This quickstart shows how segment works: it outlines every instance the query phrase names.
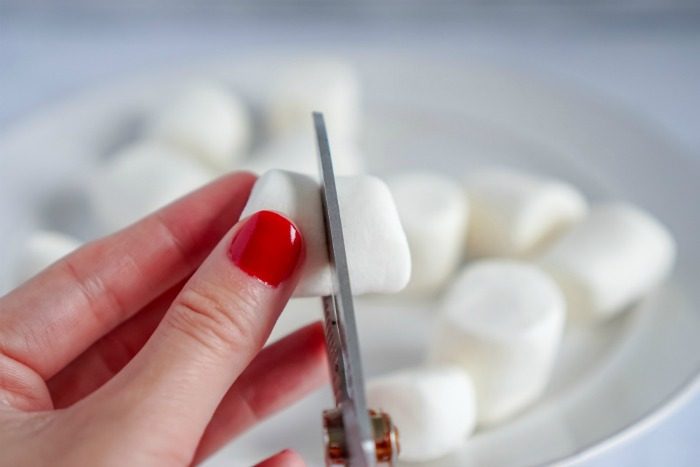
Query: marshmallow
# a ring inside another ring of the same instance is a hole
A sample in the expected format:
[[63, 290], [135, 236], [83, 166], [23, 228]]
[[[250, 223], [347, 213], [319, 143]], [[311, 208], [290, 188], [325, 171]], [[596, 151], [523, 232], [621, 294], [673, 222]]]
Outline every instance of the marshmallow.
[[469, 205], [465, 194], [461, 186], [447, 177], [429, 173], [407, 173], [390, 178], [387, 183], [394, 197], [402, 224], [407, 237], [411, 253], [412, 265], [412, 276], [406, 291], [422, 294], [435, 292], [451, 275], [461, 260], [469, 213]]
[[307, 129], [312, 111], [323, 112], [331, 141], [356, 138], [360, 122], [360, 86], [359, 79], [353, 67], [343, 61], [329, 60], [303, 60], [281, 71], [273, 86], [270, 99], [268, 129], [272, 135], [281, 135], [292, 130]]
[[531, 404], [543, 391], [548, 381], [561, 339], [565, 313], [564, 297], [554, 281], [539, 269], [526, 263], [508, 260], [484, 260], [467, 267], [453, 283], [445, 299], [444, 308], [430, 346], [430, 357], [433, 361], [460, 365], [473, 378], [476, 392], [479, 424], [488, 425], [502, 421]]
[[143, 141], [127, 147], [117, 154], [95, 173], [89, 184], [90, 199], [96, 216], [109, 231], [123, 227], [208, 182], [213, 178], [213, 174], [204, 167], [189, 158], [177, 149], [155, 141]]
[[471, 219], [468, 237], [468, 254], [475, 257], [494, 256], [525, 256], [549, 243], [569, 227], [583, 218], [587, 211], [587, 203], [579, 191], [569, 184], [551, 179], [511, 170], [495, 168], [479, 172], [468, 178], [466, 186], [471, 206]]
[[223, 170], [230, 168], [232, 164], [241, 157], [247, 148], [251, 138], [252, 126], [248, 112], [243, 102], [231, 92], [215, 84], [201, 84], [192, 87], [176, 97], [173, 102], [156, 113], [153, 117], [148, 130], [150, 136], [175, 145], [213, 168]]
[[475, 412], [474, 389], [471, 379], [461, 368], [447, 365], [404, 370], [372, 380], [367, 384], [367, 399], [369, 408], [382, 411], [389, 414], [399, 433], [400, 449], [400, 461], [428, 461], [445, 455], [463, 445], [474, 429], [475, 423]]
[[588, 218], [558, 241], [541, 259], [542, 266], [552, 274], [565, 293], [571, 315], [578, 320], [599, 321], [612, 317], [643, 296], [667, 277], [673, 266], [676, 248], [673, 238], [667, 229], [647, 213], [629, 205], [615, 203], [596, 206], [591, 212]]
[[12, 269], [11, 280], [14, 286], [18, 285], [35, 275], [59, 259], [77, 249], [82, 244], [78, 240], [59, 232], [39, 230], [31, 234], [20, 247], [14, 259], [14, 266]]
[[[337, 177], [337, 188], [352, 290], [355, 295], [370, 293], [395, 293], [406, 286], [410, 276], [411, 264], [407, 241], [401, 226], [391, 194], [385, 184], [376, 177], [364, 176]], [[254, 187], [242, 214], [242, 218], [261, 210], [274, 210], [290, 218], [302, 232], [306, 248], [306, 257], [301, 272], [301, 278], [293, 296], [318, 296], [329, 295], [332, 290], [319, 182], [307, 175], [276, 170], [272, 170], [260, 177]]]
[[[318, 179], [319, 171], [316, 140], [311, 125], [311, 114], [308, 114], [308, 131], [289, 134], [268, 143], [253, 154], [243, 164], [241, 168], [260, 174], [275, 169], [291, 171], [312, 175]], [[334, 168], [334, 172], [338, 175], [354, 175], [364, 172], [364, 159], [359, 149], [355, 143], [339, 139], [332, 141], [331, 146]]]

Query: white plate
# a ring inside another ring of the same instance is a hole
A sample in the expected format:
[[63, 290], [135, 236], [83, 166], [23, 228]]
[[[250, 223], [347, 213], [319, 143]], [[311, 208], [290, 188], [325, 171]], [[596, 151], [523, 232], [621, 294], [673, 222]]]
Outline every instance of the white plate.
[[[600, 99], [511, 71], [482, 66], [464, 67], [429, 61], [416, 62], [365, 56], [355, 58], [366, 85], [366, 136], [363, 143], [370, 158], [370, 170], [380, 173], [413, 168], [429, 168], [460, 176], [476, 165], [502, 163], [561, 176], [581, 186], [594, 200], [625, 198], [650, 210], [671, 228], [678, 241], [680, 254], [676, 273], [668, 285], [624, 317], [599, 330], [569, 332], [551, 384], [543, 399], [511, 422], [477, 435], [458, 453], [430, 464], [437, 466], [525, 466], [581, 459], [625, 438], [661, 418], [695, 389], [700, 363], [700, 316], [697, 311], [700, 246], [696, 239], [700, 214], [695, 204], [700, 198], [700, 168], [652, 126]], [[232, 60], [198, 66], [196, 75], [179, 70], [161, 73], [84, 94], [15, 125], [0, 135], [0, 244], [11, 245], [34, 226], [59, 228], [84, 237], [95, 236], [79, 188], [90, 168], [114, 147], [133, 137], [143, 112], [166, 99], [174, 86], [202, 76], [222, 79], [242, 90], [253, 101], [260, 101], [269, 78], [282, 60], [268, 58], [247, 63]], [[437, 302], [399, 303], [395, 300], [362, 300], [358, 302], [361, 342], [367, 374], [371, 375], [420, 362]], [[209, 461], [209, 465], [248, 465], [286, 446], [299, 450], [311, 465], [321, 465], [320, 411], [332, 402], [326, 389], [257, 427]], [[283, 318], [281, 329], [317, 315], [316, 301], [296, 303]]]

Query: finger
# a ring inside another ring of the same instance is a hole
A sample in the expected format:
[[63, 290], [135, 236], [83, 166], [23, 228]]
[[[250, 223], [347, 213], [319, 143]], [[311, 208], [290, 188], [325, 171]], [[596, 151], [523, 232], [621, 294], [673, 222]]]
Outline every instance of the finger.
[[131, 318], [106, 335], [101, 338], [83, 353], [49, 380], [47, 384], [55, 408], [59, 409], [67, 407], [88, 395], [108, 381], [130, 361], [139, 351], [156, 328], [167, 310], [184, 285], [184, 280], [163, 294]]
[[219, 403], [232, 384], [261, 348], [296, 284], [298, 267], [303, 257], [303, 242], [297, 229], [288, 219], [269, 211], [261, 211], [242, 221], [220, 242], [179, 294], [154, 333], [138, 354], [120, 373], [85, 401], [102, 407], [109, 406], [107, 413], [117, 413], [124, 424], [123, 429], [135, 434], [152, 435], [155, 428], [162, 427], [164, 438], [153, 442], [176, 443], [182, 454], [192, 456], [200, 438]]
[[305, 463], [299, 454], [291, 450], [285, 450], [255, 465], [255, 467], [305, 467]]
[[266, 348], [260, 352], [227, 393], [217, 409], [202, 438], [195, 456], [195, 463], [199, 462], [220, 448], [229, 441], [267, 417], [298, 400], [319, 387], [327, 381], [328, 375], [323, 329], [320, 323], [315, 323], [298, 330]]
[[193, 271], [227, 230], [236, 222], [245, 203], [254, 180], [254, 175], [240, 173], [224, 177], [116, 234], [90, 243], [55, 264], [0, 300], [0, 341], [5, 355], [31, 368], [45, 379], [52, 376], [98, 339]]

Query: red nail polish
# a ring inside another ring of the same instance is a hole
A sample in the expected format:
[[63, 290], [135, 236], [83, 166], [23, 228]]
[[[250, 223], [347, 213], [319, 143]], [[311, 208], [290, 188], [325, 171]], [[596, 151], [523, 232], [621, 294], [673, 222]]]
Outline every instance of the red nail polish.
[[275, 287], [291, 276], [296, 268], [301, 254], [303, 241], [300, 233], [294, 225], [286, 218], [272, 211], [260, 211], [249, 217], [238, 231], [234, 237], [228, 251], [229, 257], [241, 270], [267, 284]]

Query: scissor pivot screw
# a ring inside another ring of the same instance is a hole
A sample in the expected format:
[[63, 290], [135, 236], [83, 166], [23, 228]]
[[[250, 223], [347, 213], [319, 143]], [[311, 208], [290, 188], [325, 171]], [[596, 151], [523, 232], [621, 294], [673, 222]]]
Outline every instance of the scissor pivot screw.
[[[396, 460], [400, 450], [398, 430], [393, 424], [389, 415], [380, 411], [368, 410], [374, 438], [376, 458], [377, 462], [392, 465]], [[323, 411], [324, 439], [327, 465], [341, 465], [348, 466], [350, 461], [346, 445], [342, 414], [339, 408]]]

